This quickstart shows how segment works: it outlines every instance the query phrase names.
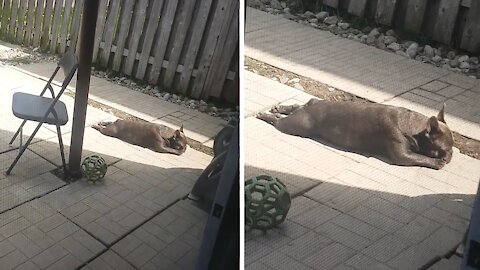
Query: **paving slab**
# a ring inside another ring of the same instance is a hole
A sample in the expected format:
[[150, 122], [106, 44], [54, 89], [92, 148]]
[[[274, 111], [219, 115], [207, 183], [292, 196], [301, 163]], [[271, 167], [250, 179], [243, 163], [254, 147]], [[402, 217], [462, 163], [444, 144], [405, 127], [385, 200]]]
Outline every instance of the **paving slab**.
[[[435, 115], [445, 101], [447, 105], [447, 122], [452, 129], [468, 137], [480, 140], [480, 109], [473, 100], [480, 100], [480, 81], [454, 72], [410, 59], [354, 41], [336, 36], [329, 32], [319, 30], [312, 27], [291, 21], [280, 15], [274, 15], [247, 7], [246, 14], [245, 55], [277, 67], [318, 81], [355, 95], [380, 103], [402, 106], [430, 115]], [[258, 103], [255, 107], [248, 99], [245, 104], [247, 114], [250, 109], [260, 108]], [[274, 95], [267, 95], [272, 100]], [[246, 77], [246, 84], [250, 83]], [[422, 92], [418, 89], [427, 90]]]

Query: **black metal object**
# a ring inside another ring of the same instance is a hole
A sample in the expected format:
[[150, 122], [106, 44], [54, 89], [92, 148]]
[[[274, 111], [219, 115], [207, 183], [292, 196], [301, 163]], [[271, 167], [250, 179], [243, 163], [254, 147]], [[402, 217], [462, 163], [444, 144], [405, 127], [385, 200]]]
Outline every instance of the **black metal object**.
[[83, 141], [86, 117], [90, 80], [95, 33], [99, 3], [99, 0], [85, 0], [84, 2], [81, 29], [79, 53], [78, 56], [79, 62], [75, 98], [71, 142], [70, 147], [69, 164], [70, 176], [76, 178], [81, 176], [80, 165], [81, 167], [81, 158], [83, 146]]
[[190, 195], [194, 195], [202, 209], [208, 213], [210, 213], [210, 210], [216, 195], [217, 188], [220, 181], [223, 169], [227, 155], [228, 151], [225, 151], [216, 156], [204, 170], [197, 180], [193, 188]]
[[239, 201], [239, 125], [237, 124], [232, 136], [229, 147], [216, 192], [215, 198], [213, 202], [205, 229], [196, 267], [197, 270], [218, 269], [239, 269], [239, 263], [240, 232]]
[[238, 124], [239, 120], [239, 114], [237, 113], [232, 113], [229, 117], [229, 119], [226, 127], [223, 128], [216, 136], [214, 140], [213, 151], [214, 149], [214, 154], [215, 158], [217, 156], [228, 149], [229, 144], [233, 134], [233, 131]]
[[[63, 102], [59, 100], [72, 78], [77, 68], [77, 62], [74, 53], [66, 53], [59, 62], [55, 70], [46, 84], [40, 95], [34, 95], [20, 92], [14, 93], [12, 101], [12, 109], [14, 116], [24, 120], [17, 130], [9, 143], [11, 145], [20, 134], [20, 140], [19, 153], [11, 165], [6, 172], [8, 176], [16, 164], [31, 142], [42, 125], [45, 124], [55, 125], [58, 137], [64, 175], [66, 178], [67, 172], [63, 144], [60, 127], [64, 125], [68, 122], [68, 116], [66, 106]], [[31, 121], [38, 122], [37, 126], [24, 145], [22, 143], [22, 131], [24, 126], [27, 121]], [[65, 76], [60, 90], [56, 96], [51, 83], [60, 69], [62, 69]], [[48, 88], [53, 98], [44, 97], [43, 95]]]
[[463, 253], [462, 266], [461, 270], [469, 270], [480, 269], [480, 185], [479, 185], [474, 203], [468, 231], [465, 243], [465, 248]]
[[238, 125], [239, 121], [239, 117], [238, 113], [230, 113], [228, 124], [215, 136], [213, 148], [214, 152], [214, 158], [198, 178], [189, 196], [190, 198], [198, 201], [202, 209], [208, 213], [210, 212], [211, 206], [215, 198], [218, 185], [224, 165], [231, 140], [235, 129]]

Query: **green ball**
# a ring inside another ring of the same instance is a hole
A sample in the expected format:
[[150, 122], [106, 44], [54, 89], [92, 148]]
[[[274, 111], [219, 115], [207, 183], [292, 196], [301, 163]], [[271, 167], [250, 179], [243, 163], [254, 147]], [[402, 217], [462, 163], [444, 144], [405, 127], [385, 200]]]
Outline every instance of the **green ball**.
[[266, 175], [262, 175], [250, 178], [245, 181], [245, 219], [246, 225], [252, 228], [263, 230], [268, 230], [280, 224], [285, 220], [291, 204], [291, 200], [290, 195], [285, 186], [278, 178]]
[[91, 155], [93, 156], [86, 157], [82, 163], [81, 169], [83, 174], [88, 180], [92, 182], [96, 182], [103, 179], [107, 171], [107, 164], [103, 158], [97, 155]]

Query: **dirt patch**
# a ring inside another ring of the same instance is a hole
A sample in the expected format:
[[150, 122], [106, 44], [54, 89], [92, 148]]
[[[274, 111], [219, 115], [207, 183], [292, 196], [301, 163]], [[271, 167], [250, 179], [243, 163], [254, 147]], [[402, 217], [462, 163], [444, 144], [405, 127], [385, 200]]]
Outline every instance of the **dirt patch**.
[[[278, 68], [245, 56], [245, 69], [267, 78], [273, 79], [290, 86], [304, 91], [309, 94], [325, 100], [334, 101], [348, 101], [370, 103], [371, 101], [343, 91], [339, 90], [335, 88], [306, 77], [287, 71]], [[462, 135], [456, 132], [453, 132], [454, 138], [454, 146], [458, 148], [462, 154], [464, 154], [476, 159], [480, 159], [480, 142]]]
[[270, 78], [303, 91], [309, 94], [325, 100], [338, 101], [347, 101], [362, 102], [366, 103], [371, 101], [337, 89], [309, 78], [287, 71], [278, 68], [245, 56], [245, 69], [255, 73], [264, 77]]

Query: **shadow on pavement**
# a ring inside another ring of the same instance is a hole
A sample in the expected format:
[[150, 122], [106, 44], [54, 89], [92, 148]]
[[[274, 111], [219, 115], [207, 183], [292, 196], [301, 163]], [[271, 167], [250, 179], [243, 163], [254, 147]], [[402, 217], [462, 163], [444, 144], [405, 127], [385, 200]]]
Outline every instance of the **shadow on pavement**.
[[468, 226], [475, 194], [459, 194], [435, 193], [412, 196], [353, 187], [332, 176], [326, 179], [303, 179], [293, 173], [278, 172], [249, 166], [245, 166], [245, 178], [262, 174], [267, 174], [278, 178], [289, 187], [294, 183], [304, 182], [311, 183], [304, 191], [291, 194], [292, 198], [291, 208], [284, 223], [275, 228], [264, 233], [246, 227], [245, 236], [245, 261], [246, 269], [256, 269], [262, 266], [278, 270], [286, 264], [293, 269], [329, 269], [341, 266], [354, 266], [359, 269], [375, 269], [387, 266], [397, 269], [417, 269], [452, 253], [461, 241]]

